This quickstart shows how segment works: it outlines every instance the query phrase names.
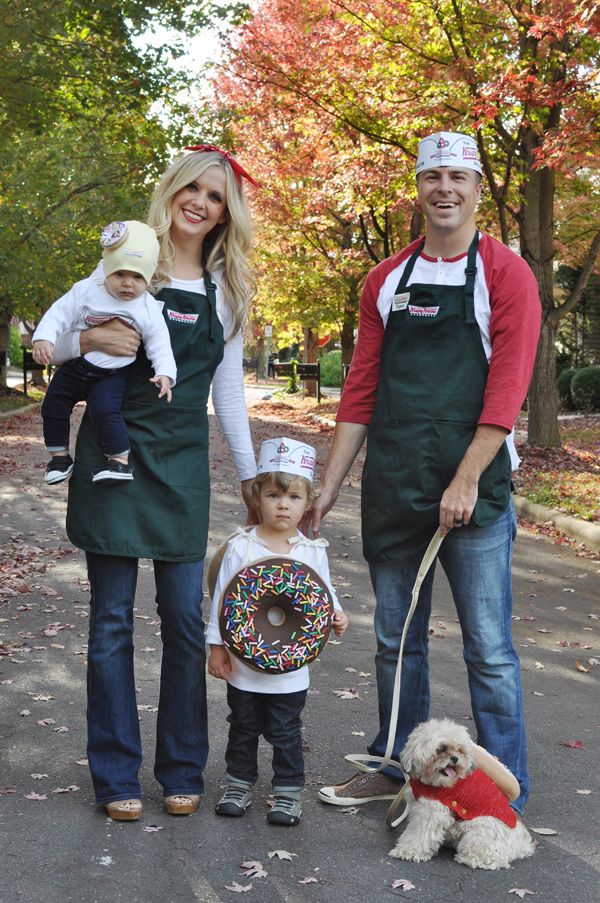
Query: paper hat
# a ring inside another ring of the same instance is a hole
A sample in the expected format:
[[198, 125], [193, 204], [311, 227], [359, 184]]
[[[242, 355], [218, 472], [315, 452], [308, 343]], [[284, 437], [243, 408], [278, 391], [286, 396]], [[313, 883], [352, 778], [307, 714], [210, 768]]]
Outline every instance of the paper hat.
[[313, 447], [290, 438], [283, 437], [264, 441], [261, 447], [258, 465], [258, 474], [278, 472], [304, 477], [312, 483], [316, 458], [316, 452]]
[[422, 139], [418, 147], [416, 174], [438, 167], [447, 166], [463, 169], [470, 169], [482, 174], [482, 169], [475, 140], [471, 137], [462, 133], [440, 132]]
[[107, 277], [120, 270], [126, 270], [141, 274], [149, 284], [157, 267], [159, 252], [159, 244], [156, 234], [152, 228], [139, 221], [119, 221], [108, 224], [102, 231], [100, 242], [102, 250], [104, 276]]

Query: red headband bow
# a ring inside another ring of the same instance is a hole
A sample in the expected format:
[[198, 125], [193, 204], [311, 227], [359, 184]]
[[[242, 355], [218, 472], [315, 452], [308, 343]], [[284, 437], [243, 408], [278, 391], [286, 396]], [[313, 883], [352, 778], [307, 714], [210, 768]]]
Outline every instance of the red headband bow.
[[206, 144], [190, 146], [184, 147], [184, 150], [201, 152], [215, 152], [227, 159], [239, 182], [243, 177], [254, 186], [259, 187], [259, 183], [254, 180], [229, 152], [212, 145]]

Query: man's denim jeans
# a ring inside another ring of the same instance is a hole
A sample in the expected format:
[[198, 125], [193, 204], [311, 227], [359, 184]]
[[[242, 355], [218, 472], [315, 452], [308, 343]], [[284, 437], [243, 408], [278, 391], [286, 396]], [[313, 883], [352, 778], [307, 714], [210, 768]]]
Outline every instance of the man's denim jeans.
[[[88, 572], [91, 588], [91, 603], [88, 656], [88, 759], [98, 804], [141, 796], [138, 773], [142, 758], [133, 662], [133, 612], [138, 566], [138, 559], [87, 553]], [[162, 657], [154, 774], [167, 795], [201, 793], [203, 789], [203, 772], [208, 753], [204, 627], [201, 613], [203, 561], [188, 563], [154, 562], [157, 610], [161, 621]]]
[[[462, 631], [463, 647], [478, 743], [508, 766], [520, 783], [522, 794], [513, 805], [521, 813], [529, 793], [529, 783], [519, 660], [512, 642], [512, 583], [511, 576], [512, 544], [516, 535], [516, 519], [512, 501], [505, 513], [490, 527], [467, 526], [451, 530], [442, 543], [438, 557], [450, 584]], [[395, 673], [402, 630], [410, 604], [412, 590], [422, 555], [416, 555], [397, 564], [374, 564], [369, 567], [376, 597], [375, 630], [377, 639], [376, 670], [379, 704], [380, 730], [368, 753], [382, 756], [386, 748]], [[404, 647], [400, 707], [393, 758], [398, 758], [409, 734], [415, 725], [428, 719], [430, 700], [428, 655], [428, 636], [434, 565], [423, 583]]]

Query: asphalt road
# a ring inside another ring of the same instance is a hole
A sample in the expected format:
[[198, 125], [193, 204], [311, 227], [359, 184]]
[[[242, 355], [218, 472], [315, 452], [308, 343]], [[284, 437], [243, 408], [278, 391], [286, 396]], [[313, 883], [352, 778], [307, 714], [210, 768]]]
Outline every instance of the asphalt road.
[[[557, 832], [537, 835], [536, 855], [500, 872], [472, 871], [454, 862], [448, 850], [426, 864], [402, 863], [387, 856], [395, 835], [385, 827], [386, 803], [372, 803], [350, 813], [317, 802], [317, 787], [350, 775], [344, 754], [362, 751], [376, 727], [377, 707], [373, 673], [372, 594], [361, 554], [356, 480], [345, 488], [322, 530], [330, 542], [331, 573], [352, 623], [342, 642], [330, 645], [311, 669], [311, 689], [305, 714], [307, 785], [301, 826], [286, 829], [266, 824], [265, 800], [270, 790], [270, 751], [263, 745], [254, 804], [242, 820], [219, 819], [212, 812], [222, 786], [226, 707], [223, 684], [209, 679], [211, 750], [206, 775], [206, 796], [194, 817], [177, 819], [166, 815], [151, 771], [160, 656], [150, 562], [141, 561], [136, 620], [136, 675], [145, 758], [141, 773], [144, 813], [139, 823], [114, 823], [95, 807], [85, 759], [85, 650], [87, 627], [87, 591], [82, 553], [71, 549], [64, 533], [66, 487], [47, 488], [42, 480], [45, 457], [35, 411], [0, 423], [0, 514], [0, 577], [5, 586], [0, 612], [0, 730], [0, 902], [5, 903], [186, 903], [236, 900], [235, 883], [246, 889], [239, 896], [264, 903], [376, 903], [400, 896], [416, 903], [498, 903], [520, 898], [547, 903], [597, 903], [600, 885], [600, 667], [599, 632], [600, 564], [520, 530], [514, 566], [514, 635], [522, 660], [533, 790], [526, 816], [528, 826]], [[445, 578], [438, 572], [431, 628], [432, 715], [450, 717], [472, 725], [459, 631]], [[243, 515], [228, 457], [217, 429], [211, 446], [213, 478], [211, 548], [215, 549]], [[253, 422], [255, 438], [285, 433], [316, 443], [322, 463], [328, 437], [275, 423]], [[242, 875], [242, 861], [259, 860], [268, 874], [260, 878]], [[333, 691], [351, 686], [359, 697], [342, 701]], [[403, 877], [414, 885], [413, 890], [392, 890], [392, 882]], [[269, 855], [287, 850], [289, 859]]]

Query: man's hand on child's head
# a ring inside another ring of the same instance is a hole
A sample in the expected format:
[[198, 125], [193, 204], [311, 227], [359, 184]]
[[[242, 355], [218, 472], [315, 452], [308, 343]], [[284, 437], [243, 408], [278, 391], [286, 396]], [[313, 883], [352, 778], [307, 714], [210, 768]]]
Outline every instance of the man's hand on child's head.
[[168, 402], [172, 401], [171, 381], [168, 376], [158, 375], [150, 379], [150, 382], [157, 384], [160, 389], [159, 394], [159, 399], [165, 396]]
[[218, 645], [211, 645], [207, 668], [209, 674], [216, 678], [226, 680], [231, 671], [231, 664], [228, 653], [224, 646]]
[[38, 364], [48, 365], [51, 361], [54, 344], [45, 340], [38, 340], [32, 343], [32, 354], [34, 361]]
[[333, 615], [332, 627], [336, 636], [342, 636], [345, 632], [349, 623], [349, 617], [343, 612], [335, 611]]

